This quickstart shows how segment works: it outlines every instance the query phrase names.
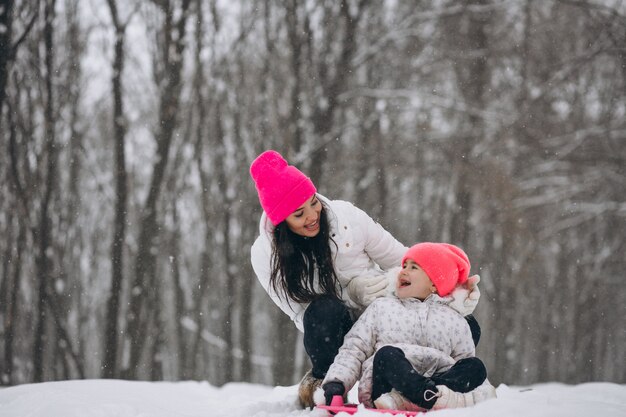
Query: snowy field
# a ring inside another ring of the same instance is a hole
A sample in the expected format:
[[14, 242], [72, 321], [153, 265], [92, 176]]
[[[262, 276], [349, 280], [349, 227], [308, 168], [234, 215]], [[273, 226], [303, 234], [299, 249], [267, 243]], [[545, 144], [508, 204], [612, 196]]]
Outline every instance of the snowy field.
[[[286, 387], [272, 387], [243, 383], [232, 383], [219, 388], [200, 382], [138, 382], [107, 380], [83, 380], [32, 384], [0, 389], [0, 416], [5, 417], [186, 417], [327, 417], [327, 413], [322, 410], [299, 410], [296, 406], [296, 386]], [[606, 383], [589, 383], [574, 386], [552, 383], [523, 387], [511, 387], [501, 384], [497, 389], [498, 399], [488, 401], [470, 408], [432, 412], [428, 416], [451, 417], [537, 417], [594, 417], [613, 416], [626, 417], [626, 385]], [[380, 417], [384, 414], [362, 410], [354, 414], [358, 417]], [[353, 389], [350, 393], [350, 400], [357, 394]], [[346, 413], [339, 413], [337, 417], [347, 417]]]

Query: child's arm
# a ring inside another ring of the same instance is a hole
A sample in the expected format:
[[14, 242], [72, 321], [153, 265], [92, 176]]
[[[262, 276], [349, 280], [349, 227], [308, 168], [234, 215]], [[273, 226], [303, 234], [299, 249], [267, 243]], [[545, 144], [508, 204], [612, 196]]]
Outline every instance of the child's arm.
[[462, 330], [459, 332], [451, 332], [453, 335], [451, 356], [456, 362], [458, 360], [475, 356], [475, 347], [470, 328], [468, 324], [463, 317], [455, 313], [457, 322], [456, 326], [457, 326]]
[[327, 373], [322, 385], [323, 386], [331, 382], [338, 382], [342, 383], [347, 393], [356, 383], [360, 377], [362, 364], [365, 360], [374, 354], [376, 342], [376, 337], [374, 327], [378, 302], [374, 301], [364, 312], [344, 338], [344, 342]]

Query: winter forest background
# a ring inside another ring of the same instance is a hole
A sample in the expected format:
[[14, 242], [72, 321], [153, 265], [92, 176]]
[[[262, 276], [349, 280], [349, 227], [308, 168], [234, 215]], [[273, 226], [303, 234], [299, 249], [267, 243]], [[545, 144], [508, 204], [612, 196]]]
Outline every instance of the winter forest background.
[[249, 262], [249, 249], [258, 232], [260, 208], [247, 167], [260, 151], [273, 147], [312, 177], [322, 195], [355, 202], [407, 245], [427, 240], [452, 242], [465, 248], [481, 278], [482, 297], [476, 313], [484, 333], [477, 352], [486, 363], [493, 383], [526, 384], [544, 381], [626, 381], [626, 258], [626, 4], [620, 0], [394, 0], [384, 1], [353, 0], [2, 0], [0, 6], [0, 381], [5, 385], [62, 379], [106, 377], [153, 380], [206, 380], [217, 385], [230, 381], [295, 384], [308, 367], [297, 330], [259, 287]]

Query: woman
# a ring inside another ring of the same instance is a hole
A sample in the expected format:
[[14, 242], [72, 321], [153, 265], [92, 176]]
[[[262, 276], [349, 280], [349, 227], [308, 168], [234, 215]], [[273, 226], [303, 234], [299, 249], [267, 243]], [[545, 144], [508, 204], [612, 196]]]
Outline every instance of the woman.
[[[313, 406], [313, 393], [320, 385], [347, 333], [360, 313], [376, 298], [387, 294], [390, 281], [384, 272], [399, 264], [407, 248], [365, 213], [348, 202], [328, 199], [318, 194], [313, 182], [294, 166], [290, 166], [278, 152], [271, 150], [262, 153], [251, 163], [250, 172], [255, 184], [263, 211], [260, 222], [260, 235], [251, 248], [251, 262], [258, 279], [270, 297], [294, 322], [297, 328], [304, 333], [304, 346], [312, 364], [312, 369], [304, 377], [299, 386], [299, 401], [304, 408]], [[464, 315], [471, 314], [478, 301], [479, 295], [476, 276], [469, 279], [471, 292], [466, 290], [455, 308]], [[480, 329], [471, 316], [468, 321], [477, 340]]]

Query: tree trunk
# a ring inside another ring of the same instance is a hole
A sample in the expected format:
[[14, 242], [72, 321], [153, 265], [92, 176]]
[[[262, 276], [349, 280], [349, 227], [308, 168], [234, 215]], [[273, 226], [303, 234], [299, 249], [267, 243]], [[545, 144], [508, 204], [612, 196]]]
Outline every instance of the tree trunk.
[[6, 95], [6, 88], [8, 80], [9, 68], [9, 64], [12, 59], [13, 52], [12, 43], [12, 37], [14, 1], [12, 0], [5, 0], [0, 11], [0, 28], [4, 28], [0, 33], [0, 130], [1, 132], [2, 122], [3, 106]]
[[46, 162], [45, 186], [40, 204], [39, 221], [34, 241], [38, 242], [38, 250], [36, 260], [36, 265], [38, 284], [38, 291], [37, 314], [35, 332], [35, 338], [33, 346], [33, 378], [35, 382], [42, 382], [44, 378], [44, 350], [46, 342], [47, 325], [48, 283], [51, 279], [49, 258], [51, 247], [51, 229], [49, 211], [57, 180], [57, 147], [55, 135], [55, 105], [53, 93], [54, 59], [54, 28], [56, 0], [46, 0], [45, 5], [45, 18], [44, 34], [45, 56], [45, 89], [46, 93], [44, 121], [46, 140], [45, 139]]
[[[485, 109], [484, 91], [489, 87], [489, 70], [487, 64], [488, 55], [487, 28], [490, 22], [490, 12], [476, 12], [469, 9], [454, 20], [458, 23], [455, 44], [460, 47], [456, 52], [459, 61], [455, 67], [458, 88], [470, 109]], [[468, 241], [470, 235], [469, 214], [471, 210], [473, 188], [477, 185], [471, 176], [473, 171], [470, 161], [475, 146], [484, 135], [485, 128], [482, 118], [469, 111], [465, 124], [466, 130], [460, 133], [460, 137], [451, 144], [449, 157], [453, 162], [454, 175], [457, 179], [457, 186], [455, 200], [455, 206], [450, 208], [454, 213], [451, 226], [451, 240], [466, 247], [472, 243]], [[486, 4], [485, 0], [472, 0], [471, 5], [482, 6]]]
[[[198, 285], [193, 294], [193, 316], [196, 327], [193, 336], [190, 349], [188, 350], [187, 363], [183, 364], [182, 374], [185, 379], [205, 377], [199, 367], [193, 365], [201, 360], [200, 355], [202, 339], [202, 329], [204, 325], [204, 307], [207, 291], [210, 283], [211, 273], [210, 274], [211, 264], [209, 245], [210, 239], [213, 233], [211, 223], [210, 206], [210, 181], [205, 171], [204, 162], [205, 121], [207, 120], [207, 105], [203, 91], [205, 80], [203, 73], [204, 67], [201, 57], [204, 36], [203, 23], [203, 0], [196, 0], [196, 13], [194, 63], [195, 75], [193, 81], [194, 101], [197, 114], [195, 137], [195, 160], [201, 185], [200, 206], [204, 230], [203, 248], [200, 253]], [[210, 364], [204, 363], [205, 367]]]
[[173, 279], [175, 310], [175, 322], [177, 338], [178, 364], [178, 378], [187, 379], [191, 377], [186, 371], [191, 368], [188, 362], [188, 352], [184, 328], [181, 324], [182, 320], [187, 317], [187, 309], [185, 304], [184, 289], [183, 281], [180, 270], [182, 257], [180, 246], [181, 239], [180, 232], [181, 225], [175, 199], [171, 204], [172, 228], [169, 245], [171, 275]]
[[[347, 89], [348, 78], [352, 73], [352, 59], [356, 51], [358, 31], [358, 26], [367, 6], [368, 0], [361, 0], [356, 8], [351, 6], [347, 0], [342, 0], [340, 8], [340, 19], [343, 29], [338, 60], [332, 75], [328, 75], [328, 71], [322, 70], [320, 76], [320, 81], [324, 96], [323, 105], [315, 103], [312, 117], [314, 136], [321, 142], [310, 156], [310, 165], [307, 171], [314, 183], [320, 184], [324, 170], [324, 164], [327, 153], [324, 146], [329, 139], [328, 135], [333, 130], [335, 112], [337, 108], [339, 95]], [[357, 11], [353, 16], [352, 11]]]
[[148, 196], [142, 210], [134, 281], [131, 290], [130, 305], [127, 317], [127, 328], [130, 356], [123, 373], [125, 378], [130, 379], [136, 378], [146, 342], [146, 330], [154, 320], [154, 307], [147, 304], [151, 300], [155, 300], [154, 287], [158, 283], [155, 279], [156, 269], [156, 257], [158, 242], [158, 222], [157, 203], [161, 194], [163, 182], [169, 158], [169, 152], [174, 132], [177, 126], [177, 115], [179, 107], [185, 38], [185, 30], [190, 0], [183, 0], [180, 12], [174, 21], [174, 11], [168, 3], [163, 28], [165, 39], [162, 51], [165, 61], [165, 78], [159, 106], [159, 130], [157, 134], [157, 143], [156, 162], [153, 168]]
[[17, 228], [19, 229], [15, 254], [12, 258], [12, 262], [13, 267], [11, 275], [7, 274], [6, 278], [7, 282], [6, 288], [9, 294], [6, 306], [4, 325], [4, 368], [0, 379], [0, 383], [7, 385], [13, 385], [14, 355], [14, 344], [17, 327], [18, 303], [22, 266], [22, 257], [26, 241], [26, 228], [18, 222]]
[[108, 0], [109, 7], [115, 28], [115, 37], [112, 88], [114, 108], [113, 113], [113, 126], [115, 157], [115, 212], [113, 240], [111, 248], [111, 286], [107, 303], [106, 324], [104, 343], [103, 378], [113, 378], [117, 376], [118, 368], [117, 362], [118, 354], [118, 323], [120, 311], [120, 302], [124, 272], [124, 245], [126, 233], [127, 202], [128, 198], [125, 147], [126, 123], [124, 110], [122, 78], [125, 60], [125, 26], [119, 22], [116, 0]]
[[220, 274], [224, 277], [225, 300], [223, 304], [224, 308], [224, 319], [221, 324], [221, 333], [227, 344], [223, 366], [224, 381], [233, 381], [234, 371], [234, 350], [236, 346], [235, 334], [233, 330], [234, 311], [236, 296], [235, 284], [237, 277], [233, 276], [231, 269], [234, 261], [231, 255], [231, 212], [228, 188], [229, 183], [226, 163], [227, 153], [225, 141], [227, 140], [223, 124], [223, 111], [221, 103], [217, 102], [215, 107], [214, 124], [216, 131], [214, 136], [215, 141], [213, 145], [215, 170], [219, 192], [218, 209], [221, 214], [219, 228], [222, 236], [220, 264], [224, 267]]
[[291, 104], [290, 111], [290, 129], [288, 139], [285, 143], [286, 147], [285, 151], [288, 157], [296, 153], [300, 152], [303, 143], [302, 122], [302, 105], [301, 101], [302, 83], [302, 75], [301, 71], [302, 63], [302, 52], [304, 48], [304, 39], [300, 34], [301, 32], [298, 21], [298, 2], [295, 0], [290, 0], [285, 3], [286, 11], [287, 32], [290, 44], [291, 60], [291, 70], [293, 77], [293, 86], [291, 90], [290, 97]]
[[295, 363], [296, 343], [298, 330], [294, 326], [292, 321], [281, 310], [274, 309], [275, 318], [273, 321], [274, 327], [273, 331], [275, 335], [273, 349], [275, 362], [273, 368], [273, 385], [289, 386], [294, 383], [293, 379]]

